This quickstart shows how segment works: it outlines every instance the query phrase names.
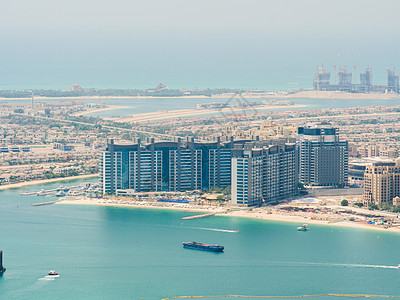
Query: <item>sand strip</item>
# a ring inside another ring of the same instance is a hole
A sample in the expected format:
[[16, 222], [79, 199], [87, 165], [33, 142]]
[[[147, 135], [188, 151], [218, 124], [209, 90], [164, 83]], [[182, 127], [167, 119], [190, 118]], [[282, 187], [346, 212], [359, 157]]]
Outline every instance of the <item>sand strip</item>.
[[74, 116], [80, 116], [95, 113], [100, 112], [117, 109], [122, 109], [131, 108], [127, 106], [125, 106], [109, 105], [105, 108], [91, 109], [81, 112], [75, 113]]
[[225, 115], [235, 114], [250, 113], [265, 110], [270, 110], [286, 108], [288, 109], [305, 107], [307, 106], [298, 104], [296, 105], [287, 105], [283, 106], [273, 105], [264, 105], [248, 107], [244, 108], [238, 107], [231, 107], [218, 110], [196, 109], [187, 109], [171, 111], [164, 110], [156, 112], [140, 114], [115, 118], [106, 118], [106, 120], [111, 120], [117, 122], [142, 122], [158, 120], [184, 117], [204, 115]]
[[304, 223], [342, 227], [347, 227], [373, 230], [400, 233], [400, 227], [393, 227], [385, 228], [379, 225], [375, 225], [358, 222], [343, 221], [335, 222], [308, 218], [300, 216], [295, 216], [288, 214], [282, 214], [273, 212], [268, 208], [260, 208], [249, 210], [247, 208], [237, 209], [232, 209], [227, 212], [226, 213], [227, 207], [219, 207], [215, 206], [174, 203], [156, 202], [135, 201], [116, 199], [117, 200], [78, 197], [80, 198], [64, 198], [55, 204], [66, 204], [89, 205], [103, 206], [126, 207], [152, 209], [168, 209], [192, 212], [200, 212], [215, 213], [219, 216], [228, 216], [267, 220], [272, 221], [296, 223], [295, 227]]

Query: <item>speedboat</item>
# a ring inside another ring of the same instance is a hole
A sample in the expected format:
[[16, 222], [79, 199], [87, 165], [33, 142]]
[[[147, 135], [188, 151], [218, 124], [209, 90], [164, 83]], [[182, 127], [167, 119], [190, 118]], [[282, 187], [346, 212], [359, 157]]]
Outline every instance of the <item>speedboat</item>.
[[48, 275], [53, 276], [59, 275], [56, 271], [52, 270], [51, 269], [48, 273]]
[[298, 231], [305, 231], [309, 230], [308, 224], [303, 224], [302, 226], [298, 227], [297, 228]]

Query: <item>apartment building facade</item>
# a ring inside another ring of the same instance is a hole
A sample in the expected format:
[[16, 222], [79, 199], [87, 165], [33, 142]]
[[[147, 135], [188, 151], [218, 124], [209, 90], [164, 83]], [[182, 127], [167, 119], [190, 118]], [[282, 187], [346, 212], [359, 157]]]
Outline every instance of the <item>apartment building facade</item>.
[[393, 199], [400, 196], [400, 160], [389, 162], [376, 162], [366, 167], [364, 175], [364, 185], [363, 202], [364, 206], [368, 206], [372, 204], [380, 206], [393, 205]]
[[179, 140], [171, 142], [167, 141], [155, 142], [151, 140], [144, 142], [138, 140], [133, 143], [114, 143], [113, 139], [108, 142], [106, 150], [101, 153], [100, 164], [100, 178], [103, 188], [103, 194], [120, 194], [124, 190], [131, 190], [137, 192], [166, 191], [184, 191], [200, 189], [221, 188], [231, 186], [233, 203], [251, 206], [258, 206], [264, 203], [277, 201], [297, 195], [298, 174], [297, 169], [297, 149], [295, 144], [287, 144], [284, 140], [276, 141], [259, 141], [226, 139], [223, 143], [218, 139], [212, 142], [196, 142], [191, 139]]
[[297, 196], [298, 192], [297, 155], [296, 144], [291, 144], [271, 145], [258, 142], [254, 142], [241, 145], [236, 145], [232, 152], [231, 203], [236, 204], [250, 206], [260, 206], [266, 203], [276, 202], [286, 198]]
[[299, 162], [299, 181], [307, 185], [326, 186], [342, 187], [346, 185], [348, 180], [348, 142], [345, 140], [340, 140], [338, 129], [333, 127], [329, 124], [309, 124], [306, 126], [298, 128]]
[[117, 144], [113, 140], [109, 140], [105, 151], [101, 152], [100, 163], [100, 178], [103, 188], [103, 194], [116, 194], [118, 190], [131, 189], [137, 192], [158, 191], [183, 191], [219, 187], [223, 188], [231, 185], [231, 149], [234, 144], [246, 142], [229, 140], [222, 142], [218, 139], [211, 142], [196, 142], [188, 137], [186, 140], [166, 141], [155, 142], [153, 138], [144, 143], [138, 139], [133, 143], [125, 144], [121, 143]]

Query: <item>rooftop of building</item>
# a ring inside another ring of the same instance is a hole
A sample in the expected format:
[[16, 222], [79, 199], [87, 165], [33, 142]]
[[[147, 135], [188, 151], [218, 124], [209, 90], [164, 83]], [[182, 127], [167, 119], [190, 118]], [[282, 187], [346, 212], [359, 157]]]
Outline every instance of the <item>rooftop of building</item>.
[[364, 158], [360, 158], [352, 159], [353, 160], [349, 161], [349, 165], [350, 165], [369, 166], [374, 164], [381, 163], [392, 163], [396, 161], [393, 159], [388, 158], [384, 157], [366, 157]]
[[325, 122], [313, 123], [307, 123], [303, 126], [299, 126], [303, 128], [308, 128], [312, 129], [317, 128], [323, 129], [328, 128], [336, 128], [329, 122], [327, 122], [323, 121]]

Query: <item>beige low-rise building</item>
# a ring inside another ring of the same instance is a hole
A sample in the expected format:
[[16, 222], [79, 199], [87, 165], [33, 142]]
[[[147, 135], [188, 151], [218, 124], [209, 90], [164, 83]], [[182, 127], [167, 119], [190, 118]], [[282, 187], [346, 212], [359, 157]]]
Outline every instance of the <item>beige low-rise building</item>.
[[366, 167], [364, 175], [364, 187], [363, 202], [364, 206], [368, 206], [370, 204], [374, 204], [379, 206], [392, 205], [398, 201], [393, 201], [394, 198], [400, 196], [400, 159], [389, 162], [376, 162]]

